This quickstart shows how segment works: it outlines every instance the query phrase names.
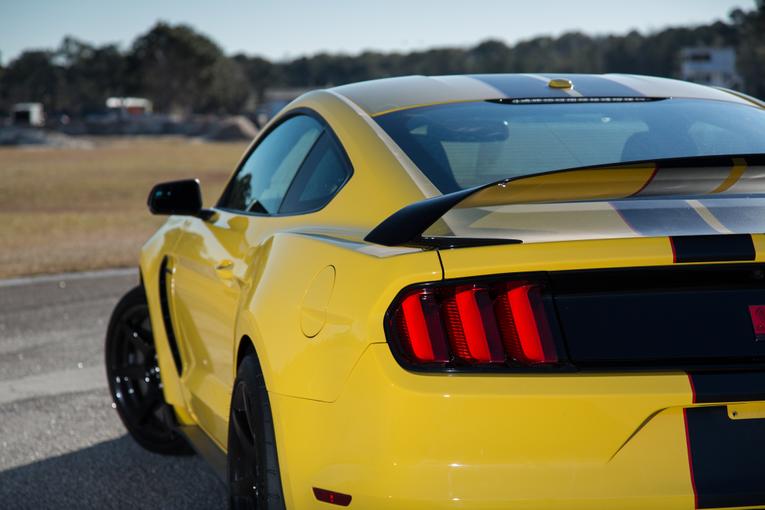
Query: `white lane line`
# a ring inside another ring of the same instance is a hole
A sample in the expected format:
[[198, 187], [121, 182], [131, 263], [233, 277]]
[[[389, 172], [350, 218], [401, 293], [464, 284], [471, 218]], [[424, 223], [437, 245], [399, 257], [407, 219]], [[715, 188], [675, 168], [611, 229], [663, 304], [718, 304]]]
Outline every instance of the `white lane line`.
[[0, 287], [7, 287], [20, 286], [41, 283], [47, 283], [63, 281], [83, 280], [125, 276], [136, 275], [137, 277], [138, 272], [137, 268], [118, 268], [116, 269], [110, 269], [90, 271], [42, 275], [0, 280]]
[[29, 376], [7, 381], [0, 381], [0, 405], [8, 404], [20, 400], [50, 396], [106, 388], [107, 384], [105, 370], [101, 365], [79, 369], [70, 369]]

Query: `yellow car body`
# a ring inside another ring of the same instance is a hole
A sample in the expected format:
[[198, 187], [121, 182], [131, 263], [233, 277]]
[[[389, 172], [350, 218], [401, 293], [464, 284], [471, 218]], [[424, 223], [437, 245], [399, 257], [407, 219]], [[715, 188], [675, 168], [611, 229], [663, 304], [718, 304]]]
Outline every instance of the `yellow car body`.
[[[272, 123], [296, 111], [312, 111], [326, 121], [345, 150], [354, 172], [328, 205], [313, 213], [267, 217], [217, 209], [208, 217], [173, 216], [145, 243], [139, 264], [155, 337], [165, 400], [173, 406], [179, 426], [196, 427], [225, 455], [233, 383], [242, 353], [257, 352], [271, 403], [286, 508], [325, 508], [311, 489], [321, 488], [352, 496], [350, 507], [365, 509], [592, 509], [701, 508], [720, 500], [722, 507], [765, 507], [763, 471], [731, 473], [731, 478], [761, 481], [748, 497], [703, 499], [690, 455], [686, 414], [701, 409], [721, 410], [732, 423], [764, 423], [765, 403], [752, 400], [696, 402], [691, 377], [682, 369], [579, 371], [560, 373], [447, 373], [407, 371], [395, 358], [386, 335], [386, 313], [402, 289], [415, 284], [488, 275], [594, 269], [678, 266], [669, 236], [630, 236], [436, 249], [413, 246], [384, 246], [362, 240], [366, 234], [398, 209], [441, 194], [374, 121], [378, 115], [436, 104], [485, 101], [501, 94], [484, 83], [465, 77], [431, 78], [413, 77], [358, 84], [308, 93], [289, 105]], [[643, 85], [648, 96], [688, 96], [760, 107], [731, 93], [670, 81], [631, 77], [608, 78]], [[752, 235], [756, 255], [751, 264], [765, 262], [765, 235]], [[717, 471], [745, 469], [732, 464]], [[733, 164], [725, 170], [728, 178], [736, 171]], [[575, 91], [578, 77], [570, 76]]]

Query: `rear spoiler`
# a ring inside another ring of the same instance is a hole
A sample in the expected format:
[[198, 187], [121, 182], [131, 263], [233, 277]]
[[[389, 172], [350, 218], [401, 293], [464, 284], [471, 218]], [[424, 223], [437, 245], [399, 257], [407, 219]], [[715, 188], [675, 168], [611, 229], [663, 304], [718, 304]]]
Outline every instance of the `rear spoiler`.
[[428, 236], [424, 236], [425, 231], [449, 211], [471, 196], [489, 187], [496, 186], [510, 180], [503, 180], [484, 186], [470, 188], [413, 203], [399, 210], [387, 218], [371, 231], [364, 239], [368, 242], [388, 246], [414, 245], [418, 246], [440, 248], [463, 246], [473, 246], [479, 244], [496, 244], [521, 243], [521, 240], [498, 239], [494, 240], [475, 238], [463, 238]]
[[[528, 204], [604, 201], [657, 197], [668, 198], [701, 198], [712, 195], [727, 194], [765, 194], [765, 154], [677, 158], [581, 167], [505, 179], [423, 200], [404, 207], [387, 218], [365, 236], [367, 242], [388, 246], [410, 245], [435, 248], [516, 243], [522, 242], [516, 239], [496, 239], [425, 235], [428, 229], [451, 210], [467, 208]], [[760, 167], [757, 171], [746, 171], [755, 166]]]

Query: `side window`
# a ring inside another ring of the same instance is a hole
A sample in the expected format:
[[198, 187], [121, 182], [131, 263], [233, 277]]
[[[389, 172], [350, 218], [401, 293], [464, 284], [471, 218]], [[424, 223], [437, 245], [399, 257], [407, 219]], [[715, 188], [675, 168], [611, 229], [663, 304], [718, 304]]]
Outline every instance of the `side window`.
[[327, 204], [349, 178], [351, 172], [345, 158], [337, 144], [330, 134], [325, 132], [317, 142], [308, 156], [288, 192], [280, 209], [279, 213], [294, 213], [307, 212], [318, 209]]
[[303, 115], [299, 115], [288, 119], [277, 126], [256, 146], [231, 182], [219, 203], [220, 207], [229, 209], [274, 214], [278, 212], [283, 199], [301, 165], [323, 131], [321, 124], [313, 118]]

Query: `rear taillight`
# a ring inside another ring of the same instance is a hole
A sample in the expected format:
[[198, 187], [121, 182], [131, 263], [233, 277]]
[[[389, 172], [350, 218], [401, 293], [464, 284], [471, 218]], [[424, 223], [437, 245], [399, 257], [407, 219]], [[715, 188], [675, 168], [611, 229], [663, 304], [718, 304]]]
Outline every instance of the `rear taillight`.
[[409, 294], [404, 297], [395, 313], [395, 319], [396, 328], [412, 359], [419, 362], [445, 362], [450, 361], [444, 332], [439, 311], [439, 306], [433, 293], [426, 290], [419, 290]]
[[541, 296], [541, 290], [539, 286], [526, 283], [520, 284], [508, 284], [501, 289], [495, 301], [495, 311], [506, 349], [514, 359], [524, 363], [553, 363], [558, 361], [548, 321], [546, 319]]
[[525, 281], [504, 281], [484, 284], [443, 285], [412, 288], [401, 294], [392, 307], [390, 327], [391, 340], [408, 363], [420, 365], [461, 366], [504, 366], [552, 364], [559, 361], [543, 302], [541, 284]]
[[483, 363], [503, 363], [506, 358], [502, 345], [498, 328], [492, 309], [492, 301], [488, 289], [474, 286], [460, 286], [444, 296], [442, 309], [445, 317], [451, 345], [456, 356], [464, 361]]

